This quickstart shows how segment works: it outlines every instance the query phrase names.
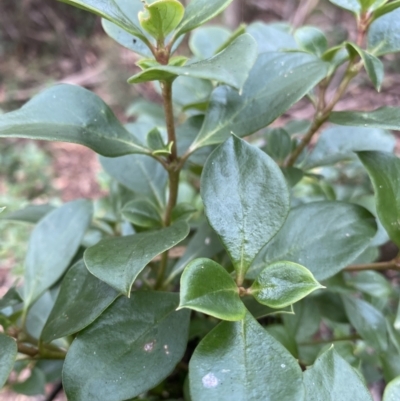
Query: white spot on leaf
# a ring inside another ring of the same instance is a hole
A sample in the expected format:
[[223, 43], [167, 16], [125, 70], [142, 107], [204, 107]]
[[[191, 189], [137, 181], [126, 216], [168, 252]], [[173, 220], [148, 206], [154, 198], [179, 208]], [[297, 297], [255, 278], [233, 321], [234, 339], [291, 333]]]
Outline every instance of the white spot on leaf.
[[155, 342], [154, 341], [152, 342], [146, 343], [143, 348], [145, 350], [143, 351], [150, 352], [154, 349]]
[[205, 375], [202, 379], [203, 386], [206, 388], [214, 388], [218, 386], [219, 382], [217, 378], [213, 373], [208, 373], [210, 374]]

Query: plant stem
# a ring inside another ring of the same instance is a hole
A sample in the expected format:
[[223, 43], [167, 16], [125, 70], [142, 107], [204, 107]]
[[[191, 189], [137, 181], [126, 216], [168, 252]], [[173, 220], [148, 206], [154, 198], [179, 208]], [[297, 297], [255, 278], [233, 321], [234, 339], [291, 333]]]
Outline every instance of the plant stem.
[[348, 266], [345, 270], [345, 271], [354, 272], [365, 271], [369, 270], [380, 271], [393, 270], [400, 271], [400, 260], [396, 259], [386, 262], [373, 263], [367, 264], [354, 265]]
[[[173, 110], [172, 91], [172, 82], [165, 81], [161, 83], [164, 107], [166, 119], [166, 125], [168, 137], [168, 142], [172, 144], [171, 153], [168, 159], [168, 163], [165, 167], [167, 168], [169, 179], [169, 197], [164, 217], [164, 226], [167, 227], [171, 225], [172, 219], [172, 212], [177, 203], [179, 188], [180, 170], [181, 172], [182, 165], [179, 161], [177, 150], [175, 123]], [[155, 288], [158, 289], [162, 288], [164, 278], [168, 263], [169, 250], [167, 250], [162, 256], [157, 276]]]

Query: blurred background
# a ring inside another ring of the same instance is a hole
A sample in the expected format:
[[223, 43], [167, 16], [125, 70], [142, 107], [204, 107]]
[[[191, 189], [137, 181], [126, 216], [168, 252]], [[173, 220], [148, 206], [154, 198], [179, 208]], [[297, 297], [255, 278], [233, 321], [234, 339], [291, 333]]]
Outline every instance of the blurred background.
[[[95, 92], [106, 101], [122, 121], [129, 121], [129, 106], [139, 98], [160, 101], [151, 83], [133, 87], [126, 84], [126, 79], [136, 71], [136, 55], [121, 47], [106, 36], [101, 27], [100, 18], [54, 0], [0, 0], [0, 114], [18, 108], [42, 89], [59, 82], [81, 85]], [[14, 211], [29, 203], [59, 203], [82, 197], [96, 199], [105, 193], [107, 178], [102, 174], [95, 154], [87, 148], [72, 144], [0, 139], [0, 205]], [[240, 24], [261, 20], [266, 22], [287, 21], [296, 27], [306, 24], [317, 26], [325, 32], [332, 44], [354, 36], [355, 30], [354, 19], [352, 15], [331, 5], [328, 0], [235, 0], [225, 14], [211, 24], [225, 24], [234, 29]], [[398, 105], [400, 96], [399, 65], [396, 58], [388, 56], [386, 79], [381, 93], [377, 94], [365, 76], [361, 75], [350, 88], [338, 108], [372, 109], [383, 105]], [[29, 233], [26, 226], [13, 223], [0, 222], [0, 298], [10, 283], [21, 272]], [[284, 116], [286, 120], [292, 118], [309, 118], [313, 111], [307, 102], [301, 102]], [[8, 393], [0, 395], [0, 401], [36, 399]]]

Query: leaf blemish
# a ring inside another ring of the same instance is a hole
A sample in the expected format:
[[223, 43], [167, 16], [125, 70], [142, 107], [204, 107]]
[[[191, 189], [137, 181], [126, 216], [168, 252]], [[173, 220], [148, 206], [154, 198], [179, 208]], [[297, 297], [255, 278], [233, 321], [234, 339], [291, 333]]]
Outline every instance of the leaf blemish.
[[214, 388], [218, 386], [219, 382], [216, 376], [213, 373], [209, 373], [203, 377], [202, 380], [203, 386], [206, 388]]
[[153, 342], [146, 343], [143, 348], [145, 352], [150, 352], [154, 349], [155, 341], [151, 341]]

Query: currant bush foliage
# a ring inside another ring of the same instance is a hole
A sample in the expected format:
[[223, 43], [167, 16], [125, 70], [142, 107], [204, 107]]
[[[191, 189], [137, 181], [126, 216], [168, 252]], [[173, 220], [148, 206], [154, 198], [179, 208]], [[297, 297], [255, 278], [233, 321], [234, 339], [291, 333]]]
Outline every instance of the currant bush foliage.
[[[46, 383], [61, 380], [69, 401], [112, 401], [137, 400], [233, 401], [372, 400], [367, 386], [385, 380], [384, 401], [400, 399], [400, 322], [399, 291], [381, 270], [399, 270], [400, 259], [378, 263], [379, 247], [390, 240], [400, 247], [400, 160], [394, 155], [395, 139], [390, 130], [400, 130], [400, 109], [384, 107], [371, 111], [334, 109], [350, 83], [363, 69], [378, 92], [385, 76], [381, 55], [400, 51], [400, 2], [383, 0], [330, 0], [353, 14], [358, 34], [356, 42], [331, 43], [322, 31], [309, 25], [295, 30], [288, 25], [255, 23], [234, 30], [205, 23], [223, 11], [233, 0], [191, 0], [186, 8], [177, 0], [61, 0], [100, 16], [109, 37], [139, 55], [138, 72], [127, 78], [129, 85], [153, 82], [163, 99], [163, 106], [143, 100], [132, 105], [128, 113], [137, 120], [124, 126], [97, 95], [74, 85], [58, 85], [41, 92], [20, 109], [0, 116], [0, 136], [70, 142], [84, 145], [98, 153], [104, 170], [112, 177], [109, 195], [97, 201], [77, 200], [59, 207], [31, 206], [12, 214], [2, 211], [2, 218], [35, 225], [29, 242], [23, 285], [15, 285], [0, 301], [0, 383], [29, 396], [43, 392]], [[312, 120], [269, 126], [302, 98], [316, 108]], [[186, 34], [192, 56], [175, 55]], [[19, 373], [28, 366], [31, 376], [20, 381]]]

